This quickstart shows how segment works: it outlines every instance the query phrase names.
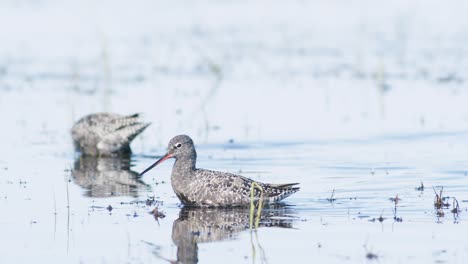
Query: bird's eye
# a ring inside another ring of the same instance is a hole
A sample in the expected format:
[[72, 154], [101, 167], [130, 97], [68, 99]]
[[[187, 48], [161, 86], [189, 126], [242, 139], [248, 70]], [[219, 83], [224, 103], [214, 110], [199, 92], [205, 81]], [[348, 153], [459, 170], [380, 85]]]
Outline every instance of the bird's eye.
[[180, 148], [182, 145], [183, 144], [180, 143], [176, 144], [176, 148]]

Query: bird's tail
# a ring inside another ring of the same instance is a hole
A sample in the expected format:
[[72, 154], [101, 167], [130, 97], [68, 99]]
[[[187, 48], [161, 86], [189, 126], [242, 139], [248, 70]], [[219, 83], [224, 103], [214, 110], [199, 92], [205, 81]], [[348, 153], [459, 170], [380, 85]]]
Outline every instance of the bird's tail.
[[275, 203], [273, 202], [278, 202], [282, 200], [296, 192], [300, 190], [300, 187], [295, 185], [297, 185], [300, 183], [289, 183], [285, 184], [268, 184], [267, 188], [266, 189], [267, 196], [269, 201]]
[[[293, 188], [297, 188], [297, 189], [301, 188], [296, 186], [300, 183], [287, 183], [285, 184], [270, 184], [270, 186], [282, 189]], [[295, 186], [297, 187], [294, 187], [292, 186]]]

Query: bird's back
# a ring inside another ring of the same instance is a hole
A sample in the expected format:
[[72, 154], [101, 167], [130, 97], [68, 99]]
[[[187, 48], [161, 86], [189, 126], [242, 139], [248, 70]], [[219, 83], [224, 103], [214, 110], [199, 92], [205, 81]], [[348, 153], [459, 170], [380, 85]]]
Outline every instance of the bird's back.
[[184, 204], [200, 206], [220, 206], [225, 207], [246, 206], [250, 204], [251, 196], [251, 189], [254, 182], [258, 184], [262, 190], [254, 187], [254, 200], [258, 201], [262, 195], [263, 190], [263, 200], [265, 204], [269, 204], [278, 202], [294, 193], [298, 191], [297, 183], [283, 184], [270, 184], [253, 181], [254, 180], [239, 175], [223, 172], [200, 169], [196, 169], [192, 179], [188, 180], [182, 178], [180, 183], [175, 182], [174, 188], [177, 194]]
[[95, 156], [100, 155], [111, 155], [126, 152], [130, 152], [129, 146], [131, 141], [147, 127], [151, 123], [144, 123], [139, 120], [139, 114], [135, 114], [126, 116], [110, 113], [99, 113], [86, 116], [77, 121], [72, 128], [72, 135], [76, 148], [82, 152], [83, 154]]

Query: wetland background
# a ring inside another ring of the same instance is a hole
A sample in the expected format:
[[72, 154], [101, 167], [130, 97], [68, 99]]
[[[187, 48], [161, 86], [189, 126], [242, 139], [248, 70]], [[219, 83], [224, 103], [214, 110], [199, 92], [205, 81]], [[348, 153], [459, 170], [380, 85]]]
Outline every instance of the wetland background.
[[[187, 263], [273, 263], [317, 261], [323, 263], [466, 263], [468, 248], [466, 233], [468, 198], [468, 168], [466, 161], [468, 142], [468, 35], [467, 2], [463, 1], [213, 1], [108, 1], [2, 0], [0, 5], [0, 112], [2, 145], [0, 152], [0, 231], [0, 263], [24, 263], [34, 261], [53, 263], [162, 263], [172, 260]], [[182, 209], [169, 184], [171, 161], [142, 177], [136, 176], [164, 152], [169, 138], [180, 133], [190, 134], [197, 146], [199, 167], [237, 173], [265, 182], [301, 182], [301, 191], [286, 199], [284, 205], [264, 211], [261, 228], [254, 234], [245, 229], [248, 210], [198, 210]], [[153, 124], [132, 143], [133, 155], [127, 160], [82, 158], [74, 152], [70, 134], [71, 125], [85, 114], [103, 111], [127, 114], [138, 112]], [[166, 216], [156, 220], [150, 213], [155, 207]], [[442, 201], [434, 200], [443, 188]]]

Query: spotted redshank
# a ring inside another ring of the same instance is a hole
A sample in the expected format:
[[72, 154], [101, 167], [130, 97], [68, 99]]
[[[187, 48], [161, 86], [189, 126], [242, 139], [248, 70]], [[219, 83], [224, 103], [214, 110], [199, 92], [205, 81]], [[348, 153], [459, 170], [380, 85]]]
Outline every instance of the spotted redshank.
[[127, 116], [111, 113], [97, 113], [85, 116], [75, 123], [71, 131], [76, 149], [85, 155], [94, 156], [119, 156], [124, 154], [128, 154], [131, 152], [130, 145], [131, 141], [147, 127], [151, 124], [149, 123], [144, 123], [139, 120], [139, 114], [135, 114]]
[[[283, 199], [298, 191], [297, 183], [279, 184], [270, 184], [258, 182], [242, 176], [224, 172], [206, 170], [196, 168], [196, 162], [197, 154], [192, 140], [189, 136], [183, 135], [179, 135], [170, 140], [167, 153], [140, 174], [143, 175], [157, 165], [170, 158], [175, 158], [175, 162], [172, 169], [171, 180], [172, 188], [181, 202], [185, 205], [189, 206], [212, 207], [229, 207], [246, 206], [250, 204], [251, 196], [251, 187], [254, 182], [258, 184], [263, 190], [263, 200], [264, 204], [270, 204], [278, 202]], [[254, 187], [254, 197], [255, 201], [259, 200], [261, 196], [261, 191]]]

